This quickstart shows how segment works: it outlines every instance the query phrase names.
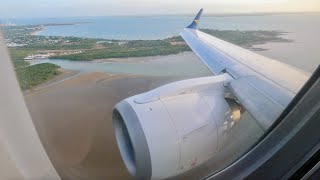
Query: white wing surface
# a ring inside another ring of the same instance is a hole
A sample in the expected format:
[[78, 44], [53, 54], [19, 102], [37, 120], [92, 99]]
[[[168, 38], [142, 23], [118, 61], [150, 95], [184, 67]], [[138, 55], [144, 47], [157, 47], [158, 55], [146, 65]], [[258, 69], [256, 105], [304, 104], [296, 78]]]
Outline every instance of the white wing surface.
[[287, 105], [308, 79], [310, 75], [296, 68], [273, 59], [268, 58], [250, 51], [207, 34], [198, 30], [197, 26], [200, 20], [200, 16], [202, 13], [202, 8], [195, 19], [181, 34], [182, 37], [191, 48], [211, 71], [215, 75], [226, 73], [230, 74], [235, 79], [227, 85], [229, 90], [252, 115], [266, 127], [268, 127], [282, 111]]

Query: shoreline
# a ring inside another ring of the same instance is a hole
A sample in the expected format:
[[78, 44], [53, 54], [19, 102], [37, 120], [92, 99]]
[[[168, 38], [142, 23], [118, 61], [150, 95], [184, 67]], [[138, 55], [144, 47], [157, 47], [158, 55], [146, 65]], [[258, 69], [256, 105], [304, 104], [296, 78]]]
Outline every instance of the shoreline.
[[40, 27], [40, 28], [33, 31], [28, 35], [37, 36], [38, 36], [38, 34], [42, 32], [43, 30], [44, 32], [44, 28], [42, 27]]
[[[199, 59], [193, 52], [189, 51], [190, 52], [184, 52], [177, 54], [162, 56], [135, 57], [129, 58], [119, 58], [101, 59], [90, 61], [74, 61], [58, 59], [43, 59], [42, 63], [48, 63], [55, 64], [63, 68], [80, 71], [85, 73], [90, 72], [107, 72], [117, 74], [134, 74], [152, 76], [177, 76], [200, 77], [207, 76], [210, 72], [204, 64]], [[36, 63], [40, 63], [42, 60], [32, 60], [27, 62]]]
[[49, 80], [48, 81], [38, 85], [38, 86], [30, 88], [31, 89], [22, 90], [22, 94], [26, 97], [28, 96], [46, 89], [48, 89], [53, 86], [69, 79], [71, 79], [79, 75], [80, 73], [81, 72], [66, 69], [62, 68], [59, 68], [58, 71], [62, 73], [58, 75]]
[[[63, 26], [71, 26], [83, 24], [89, 24], [93, 22], [74, 22], [72, 23], [57, 23], [41, 24], [35, 25], [37, 29], [31, 32], [29, 35], [36, 36], [38, 36], [38, 32], [39, 33], [45, 30], [45, 27]], [[62, 37], [64, 37], [63, 35]]]
[[[132, 64], [139, 63], [146, 63], [152, 61], [161, 59], [167, 57], [184, 56], [182, 55], [194, 54], [194, 52], [192, 51], [184, 51], [176, 54], [162, 55], [148, 56], [136, 57], [132, 57], [114, 58], [94, 59], [89, 61], [84, 61], [82, 62], [96, 63], [119, 63], [117, 62], [124, 63], [130, 63], [128, 64], [134, 63]], [[74, 61], [76, 62], [80, 62], [82, 61]], [[67, 59], [61, 59], [64, 60], [69, 60]]]
[[[88, 38], [73, 36], [55, 36], [39, 35], [46, 27], [55, 26], [76, 25], [90, 22], [76, 23], [49, 24], [35, 25], [29, 27], [27, 26], [20, 27], [19, 34], [22, 29], [32, 36], [27, 36], [28, 44], [24, 38], [20, 39], [14, 39], [12, 46], [17, 46], [22, 43], [27, 49], [30, 44], [29, 54], [24, 58], [34, 58], [31, 56], [45, 56], [49, 58], [56, 59], [79, 61], [110, 62], [118, 61], [118, 58], [150, 57], [171, 55], [191, 50], [180, 36], [174, 36], [163, 39], [155, 40], [124, 40], [106, 39], [92, 38]], [[248, 31], [228, 30], [206, 29], [201, 29], [203, 32], [252, 51], [267, 51], [267, 48], [257, 48], [256, 46], [263, 44], [272, 43], [292, 42], [293, 41], [284, 37], [289, 32], [270, 30], [252, 30]], [[14, 33], [10, 36], [14, 37]], [[20, 49], [17, 47], [16, 51]]]
[[117, 63], [117, 62], [124, 63], [144, 63], [149, 62], [155, 60], [161, 59], [165, 57], [183, 56], [184, 55], [194, 54], [194, 52], [192, 51], [184, 51], [176, 54], [162, 55], [149, 56], [133, 57], [127, 57], [111, 58], [107, 58], [88, 60], [78, 60], [78, 61], [66, 59], [55, 59], [45, 58], [31, 59], [27, 59], [23, 61], [29, 62], [32, 65], [40, 63], [45, 60], [59, 60], [70, 61], [75, 63], [79, 62], [80, 63]]

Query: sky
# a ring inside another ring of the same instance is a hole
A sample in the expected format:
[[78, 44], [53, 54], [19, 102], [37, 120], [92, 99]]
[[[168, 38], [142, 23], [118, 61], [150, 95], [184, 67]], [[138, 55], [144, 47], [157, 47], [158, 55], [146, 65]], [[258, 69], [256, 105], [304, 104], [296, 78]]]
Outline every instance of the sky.
[[206, 14], [246, 13], [277, 12], [320, 12], [320, 0], [0, 0], [0, 18], [14, 18], [49, 17], [63, 17], [86, 16], [102, 16], [125, 15], [155, 15], [178, 14], [193, 14], [201, 8], [205, 9]]

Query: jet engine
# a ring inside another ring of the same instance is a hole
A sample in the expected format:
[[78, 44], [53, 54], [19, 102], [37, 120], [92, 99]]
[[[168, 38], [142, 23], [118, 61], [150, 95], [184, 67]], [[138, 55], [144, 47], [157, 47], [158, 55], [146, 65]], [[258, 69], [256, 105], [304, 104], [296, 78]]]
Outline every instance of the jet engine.
[[241, 108], [233, 98], [227, 95], [225, 84], [234, 79], [229, 75], [224, 73], [223, 75], [193, 79], [180, 81], [165, 85], [148, 92], [125, 99], [116, 105], [113, 111], [113, 125], [119, 149], [123, 160], [127, 168], [131, 175], [139, 179], [162, 179], [179, 175], [204, 163], [214, 156], [218, 152], [224, 131], [238, 121], [240, 117]]

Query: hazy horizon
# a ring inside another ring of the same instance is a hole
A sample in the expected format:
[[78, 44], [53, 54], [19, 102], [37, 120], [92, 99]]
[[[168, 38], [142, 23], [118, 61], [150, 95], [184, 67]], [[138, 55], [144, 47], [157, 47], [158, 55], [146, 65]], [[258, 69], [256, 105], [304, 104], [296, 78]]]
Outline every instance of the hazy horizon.
[[[0, 17], [0, 23], [6, 23], [1, 21], [19, 19], [23, 20], [24, 19], [53, 19], [58, 18], [56, 19], [71, 18], [89, 18], [110, 17], [138, 17], [167, 16], [188, 16], [193, 17], [197, 13], [195, 12], [191, 13], [185, 13], [177, 14], [179, 13], [173, 14], [146, 14], [132, 15], [128, 14], [118, 15], [100, 15], [74, 16], [63, 16], [33, 17]], [[203, 14], [202, 17], [222, 17], [243, 16], [259, 16], [278, 15], [284, 15], [289, 14], [287, 15], [293, 14], [291, 15], [298, 14], [320, 14], [320, 11], [316, 11], [312, 12], [263, 12], [243, 13], [211, 13]]]
[[24, 0], [12, 0], [10, 1], [2, 2], [0, 9], [0, 19], [25, 18], [49, 18], [72, 17], [86, 17], [109, 16], [135, 16], [170, 15], [192, 15], [201, 8], [204, 8], [206, 15], [223, 15], [234, 14], [239, 15], [248, 14], [246, 15], [255, 14], [294, 13], [320, 13], [320, 1], [316, 0], [244, 0], [236, 2], [232, 0], [219, 1], [217, 0], [184, 0], [182, 3], [181, 0], [174, 1], [156, 0], [111, 0], [107, 1], [99, 0], [93, 0], [89, 1], [85, 0], [58, 0], [54, 1], [46, 0], [29, 0], [27, 4]]

